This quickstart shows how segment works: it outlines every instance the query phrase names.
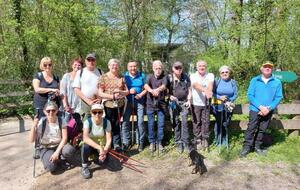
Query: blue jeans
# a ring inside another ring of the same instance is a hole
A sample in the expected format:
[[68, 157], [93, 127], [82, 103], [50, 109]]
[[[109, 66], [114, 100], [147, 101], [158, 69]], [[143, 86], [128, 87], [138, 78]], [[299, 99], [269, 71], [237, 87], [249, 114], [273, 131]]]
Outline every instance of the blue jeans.
[[154, 130], [154, 126], [155, 118], [154, 118], [156, 111], [157, 113], [157, 142], [159, 145], [162, 141], [164, 134], [163, 127], [164, 129], [165, 119], [165, 114], [163, 109], [158, 109], [157, 111], [155, 110], [149, 109], [148, 111], [147, 109], [148, 125], [148, 137], [149, 143], [154, 143], [156, 142], [155, 137]]
[[134, 108], [132, 104], [128, 102], [127, 105], [125, 112], [123, 115], [122, 134], [123, 145], [124, 144], [129, 145], [131, 136], [130, 135], [131, 127], [130, 118], [133, 111], [136, 115], [137, 113], [137, 122], [138, 126], [136, 130], [136, 140], [137, 144], [144, 144], [145, 133], [144, 122], [144, 105], [135, 101]]

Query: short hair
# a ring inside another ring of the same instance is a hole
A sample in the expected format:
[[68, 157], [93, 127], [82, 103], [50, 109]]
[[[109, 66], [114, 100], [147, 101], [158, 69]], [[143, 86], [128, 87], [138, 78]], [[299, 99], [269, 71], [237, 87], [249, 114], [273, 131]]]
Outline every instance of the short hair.
[[120, 62], [118, 59], [113, 58], [108, 61], [108, 66], [112, 64], [113, 63], [117, 63], [119, 66]]
[[78, 58], [74, 58], [70, 63], [71, 68], [72, 67], [74, 63], [74, 62], [78, 62], [82, 65], [80, 66], [83, 66], [83, 61], [79, 56]]
[[44, 111], [45, 110], [49, 107], [52, 107], [56, 110], [58, 110], [58, 108], [57, 104], [53, 101], [50, 101], [46, 103], [44, 107]]
[[226, 65], [224, 65], [220, 67], [219, 71], [220, 73], [224, 70], [228, 70], [230, 73], [232, 71], [230, 67]]
[[196, 64], [197, 67], [202, 63], [206, 64], [204, 65], [207, 66], [207, 62], [203, 60], [198, 60]]
[[161, 61], [159, 60], [155, 60], [154, 62], [153, 60], [152, 67], [155, 65], [159, 65], [163, 67], [163, 65]]
[[40, 67], [40, 70], [44, 71], [45, 70], [44, 63], [52, 63], [53, 65], [51, 58], [49, 57], [43, 57], [40, 62], [39, 69]]

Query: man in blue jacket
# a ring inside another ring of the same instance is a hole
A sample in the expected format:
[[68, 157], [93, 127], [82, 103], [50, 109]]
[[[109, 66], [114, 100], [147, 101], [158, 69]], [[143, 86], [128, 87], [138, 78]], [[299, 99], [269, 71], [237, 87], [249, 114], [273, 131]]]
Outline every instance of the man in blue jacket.
[[273, 64], [270, 62], [265, 62], [261, 67], [261, 75], [255, 77], [251, 80], [250, 85], [248, 89], [247, 95], [249, 100], [249, 120], [248, 127], [245, 133], [245, 139], [243, 149], [240, 154], [240, 157], [244, 157], [252, 151], [254, 145], [254, 151], [258, 154], [263, 154], [264, 150], [261, 148], [262, 140], [264, 134], [269, 124], [274, 110], [280, 102], [283, 96], [282, 93], [282, 86], [281, 81], [275, 78], [272, 74]]

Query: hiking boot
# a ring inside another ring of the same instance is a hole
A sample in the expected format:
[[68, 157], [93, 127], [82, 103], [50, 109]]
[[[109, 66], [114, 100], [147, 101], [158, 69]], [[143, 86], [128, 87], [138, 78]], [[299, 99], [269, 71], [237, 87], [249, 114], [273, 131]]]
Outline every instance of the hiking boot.
[[81, 169], [81, 173], [84, 179], [86, 179], [91, 178], [91, 174], [89, 169], [87, 168], [89, 167], [82, 167]]
[[203, 149], [204, 148], [201, 142], [197, 144], [196, 145], [196, 149], [199, 151]]
[[159, 143], [158, 148], [159, 152], [163, 152], [164, 150], [164, 148], [161, 143]]
[[121, 153], [123, 151], [121, 147], [118, 145], [114, 145], [114, 150], [117, 152]]
[[184, 148], [182, 143], [178, 143], [176, 146], [177, 151], [181, 154], [182, 153], [183, 153]]
[[154, 152], [156, 148], [155, 149], [155, 144], [153, 143], [151, 143], [149, 147], [150, 151], [153, 152]]
[[141, 152], [144, 150], [144, 145], [143, 144], [139, 144], [138, 147], [138, 151]]
[[255, 151], [257, 155], [263, 156], [267, 154], [267, 150], [266, 150], [259, 148], [255, 148], [254, 151]]
[[129, 151], [130, 147], [131, 146], [127, 144], [123, 144], [123, 151]]
[[203, 141], [202, 139], [202, 145], [205, 151], [209, 151], [209, 144], [208, 139], [204, 139]]
[[240, 155], [240, 158], [246, 157], [251, 151], [252, 150], [248, 147], [244, 147], [242, 151], [241, 150], [239, 157]]

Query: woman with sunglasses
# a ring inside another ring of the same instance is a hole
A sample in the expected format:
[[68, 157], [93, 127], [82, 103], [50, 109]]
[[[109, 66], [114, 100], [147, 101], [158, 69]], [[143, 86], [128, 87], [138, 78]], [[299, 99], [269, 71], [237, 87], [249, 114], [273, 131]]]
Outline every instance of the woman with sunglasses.
[[50, 101], [55, 101], [58, 106], [60, 105], [60, 99], [59, 94], [60, 96], [59, 85], [59, 77], [53, 74], [53, 63], [50, 57], [45, 57], [41, 59], [40, 64], [40, 70], [43, 72], [38, 72], [34, 77], [32, 84], [35, 92], [33, 102], [36, 114], [39, 119], [43, 116], [45, 116], [43, 110], [44, 107], [47, 102], [47, 101], [52, 100]]
[[83, 178], [87, 179], [91, 177], [90, 171], [88, 167], [88, 159], [91, 154], [96, 156], [95, 163], [103, 163], [107, 156], [108, 150], [110, 149], [112, 140], [111, 125], [109, 121], [103, 115], [104, 109], [103, 105], [96, 103], [91, 106], [91, 117], [85, 120], [83, 128], [83, 141], [84, 143], [81, 150], [82, 162], [82, 166], [81, 173]]
[[237, 82], [233, 79], [230, 77], [231, 71], [231, 70], [228, 66], [224, 65], [224, 66], [220, 67], [219, 71], [220, 73], [220, 78], [215, 80], [213, 92], [214, 96], [213, 106], [214, 114], [216, 121], [214, 130], [215, 134], [215, 141], [216, 145], [223, 145], [227, 147], [228, 149], [228, 129], [229, 123], [231, 119], [233, 107], [233, 103], [236, 99], [238, 94]]
[[49, 101], [45, 106], [43, 111], [46, 116], [40, 119], [36, 118], [34, 121], [34, 125], [31, 129], [29, 138], [30, 142], [38, 141], [35, 143], [39, 144], [40, 150], [39, 154], [44, 167], [47, 171], [54, 172], [56, 169], [60, 158], [69, 159], [71, 158], [74, 152], [74, 148], [70, 144], [66, 144], [67, 140], [67, 129], [66, 124], [63, 120], [58, 118], [57, 115], [58, 111], [58, 107], [55, 102]]

